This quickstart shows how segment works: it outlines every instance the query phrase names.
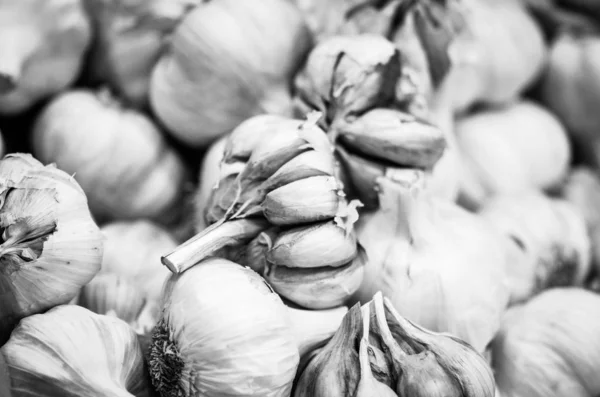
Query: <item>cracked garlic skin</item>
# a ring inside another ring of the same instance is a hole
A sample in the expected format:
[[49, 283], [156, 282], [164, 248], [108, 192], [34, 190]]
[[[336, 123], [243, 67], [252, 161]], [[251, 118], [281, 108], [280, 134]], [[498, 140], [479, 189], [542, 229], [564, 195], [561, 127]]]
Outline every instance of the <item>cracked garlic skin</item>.
[[46, 313], [34, 315], [22, 320], [11, 336], [10, 340], [0, 349], [0, 353], [4, 355], [9, 371], [12, 396], [17, 397], [97, 397], [101, 396], [128, 397], [149, 397], [151, 392], [144, 365], [142, 350], [135, 333], [126, 323], [116, 318], [95, 314], [88, 310], [74, 305], [57, 306]]
[[600, 363], [600, 298], [596, 293], [579, 288], [556, 288], [545, 291], [523, 305], [513, 307], [506, 312], [501, 328], [492, 345], [492, 363], [498, 389], [502, 397], [594, 397], [600, 395], [600, 379], [597, 374]]
[[79, 74], [83, 59], [91, 40], [92, 29], [83, 7], [82, 0], [0, 0], [0, 89], [0, 114], [15, 114], [25, 111], [39, 101], [59, 92], [72, 84]]
[[311, 35], [302, 18], [300, 11], [288, 0], [214, 0], [198, 6], [188, 13], [173, 33], [170, 46], [153, 69], [150, 86], [150, 103], [158, 118], [176, 138], [193, 147], [205, 147], [219, 137], [232, 131], [236, 126], [249, 117], [263, 113], [288, 115], [292, 112], [290, 85], [311, 44]]
[[372, 300], [361, 307], [357, 304], [348, 312], [338, 330], [325, 346], [314, 353], [304, 368], [301, 368], [294, 388], [293, 397], [345, 397], [349, 396], [424, 397], [494, 397], [494, 381], [492, 372], [484, 358], [461, 340], [446, 334], [433, 333], [417, 326], [398, 315], [388, 300], [379, 293]]
[[2, 238], [0, 246], [0, 291], [2, 291], [0, 305], [0, 340], [4, 341], [18, 320], [29, 315], [41, 312], [57, 305], [66, 303], [76, 296], [80, 288], [91, 280], [100, 268], [103, 249], [101, 234], [89, 211], [85, 194], [73, 178], [53, 165], [45, 166], [28, 154], [9, 154], [0, 161], [0, 226], [2, 230]]
[[146, 218], [165, 224], [172, 222], [178, 218], [181, 207], [183, 186], [187, 178], [187, 171], [177, 152], [170, 146], [157, 126], [148, 116], [124, 105], [108, 91], [96, 91], [78, 89], [66, 92], [54, 98], [42, 111], [36, 120], [33, 128], [34, 154], [44, 162], [54, 162], [64, 170], [73, 174], [88, 196], [90, 207], [95, 217], [101, 221]]

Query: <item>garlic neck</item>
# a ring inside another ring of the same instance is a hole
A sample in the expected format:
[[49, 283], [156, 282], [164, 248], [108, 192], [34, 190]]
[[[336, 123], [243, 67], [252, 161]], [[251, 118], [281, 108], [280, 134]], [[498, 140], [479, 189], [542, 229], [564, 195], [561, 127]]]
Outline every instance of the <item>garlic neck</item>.
[[16, 89], [23, 77], [25, 66], [29, 60], [36, 52], [41, 45], [42, 41], [39, 32], [37, 28], [28, 24], [5, 26], [0, 26], [0, 95], [7, 94]]
[[336, 332], [348, 310], [345, 306], [326, 310], [306, 310], [287, 307], [288, 321], [291, 332], [296, 343], [301, 357], [309, 353], [324, 342], [326, 342]]

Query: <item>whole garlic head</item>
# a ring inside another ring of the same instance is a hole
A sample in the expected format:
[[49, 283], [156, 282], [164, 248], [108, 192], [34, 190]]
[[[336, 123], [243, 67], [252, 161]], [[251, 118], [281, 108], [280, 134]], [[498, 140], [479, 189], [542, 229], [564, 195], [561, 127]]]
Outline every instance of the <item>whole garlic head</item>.
[[91, 280], [99, 270], [103, 252], [102, 237], [90, 214], [84, 192], [73, 178], [53, 165], [45, 166], [28, 154], [9, 154], [0, 161], [0, 226], [3, 230], [0, 247], [0, 256], [2, 263], [0, 270], [0, 288], [3, 292], [0, 307], [0, 340], [4, 340], [14, 325], [22, 318], [68, 302], [75, 297], [81, 287]]
[[4, 356], [8, 366], [12, 391], [15, 396], [28, 396], [51, 397], [55, 396], [78, 397], [84, 396], [147, 397], [151, 395], [145, 370], [142, 351], [135, 332], [124, 322], [115, 318], [95, 314], [79, 306], [67, 305], [56, 307], [44, 314], [37, 314], [24, 319], [14, 331], [10, 339], [0, 350]]

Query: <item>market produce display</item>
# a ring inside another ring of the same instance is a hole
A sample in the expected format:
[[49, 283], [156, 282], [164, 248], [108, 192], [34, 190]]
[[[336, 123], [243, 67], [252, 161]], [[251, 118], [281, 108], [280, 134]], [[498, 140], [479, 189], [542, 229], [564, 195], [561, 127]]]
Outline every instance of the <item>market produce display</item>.
[[598, 397], [600, 303], [600, 6], [592, 0], [0, 0], [0, 397], [269, 397]]

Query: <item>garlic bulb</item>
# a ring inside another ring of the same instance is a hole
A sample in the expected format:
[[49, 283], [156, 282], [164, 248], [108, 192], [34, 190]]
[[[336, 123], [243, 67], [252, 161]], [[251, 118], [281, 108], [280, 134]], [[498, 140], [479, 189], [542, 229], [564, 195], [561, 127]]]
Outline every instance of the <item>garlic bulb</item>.
[[91, 27], [83, 8], [82, 0], [1, 0], [0, 5], [0, 51], [2, 55], [0, 61], [0, 114], [16, 114], [26, 110], [40, 100], [59, 92], [73, 83], [78, 76], [83, 59], [91, 40]]
[[471, 207], [477, 208], [493, 195], [516, 193], [531, 190], [545, 190], [557, 187], [566, 177], [571, 160], [571, 150], [566, 130], [557, 118], [545, 108], [532, 102], [524, 101], [504, 107], [482, 111], [457, 120], [456, 131], [459, 148], [466, 166], [477, 183], [464, 184], [461, 193], [462, 199]]
[[139, 106], [146, 105], [148, 100], [149, 83], [152, 70], [159, 58], [165, 45], [165, 37], [174, 30], [178, 23], [188, 11], [203, 0], [175, 0], [130, 1], [121, 0], [114, 2], [87, 0], [88, 12], [95, 26], [95, 39], [86, 71], [92, 81], [109, 84], [111, 88], [130, 103]]
[[578, 167], [572, 170], [562, 190], [562, 194], [563, 198], [575, 206], [583, 216], [586, 224], [592, 248], [591, 254], [593, 263], [598, 272], [600, 269], [600, 211], [598, 207], [598, 202], [600, 202], [600, 180], [595, 172], [587, 168]]
[[[178, 154], [166, 142], [160, 131], [148, 117], [134, 110], [125, 108], [106, 91], [95, 92], [84, 90], [75, 90], [63, 94], [52, 100], [35, 122], [33, 134], [34, 154], [43, 161], [57, 163], [59, 167], [73, 173], [88, 196], [91, 210], [97, 218], [102, 220], [148, 218], [154, 219], [164, 223], [173, 221], [179, 214], [183, 186], [188, 173]], [[96, 141], [90, 142], [92, 135]]]
[[365, 249], [368, 259], [363, 283], [357, 294], [357, 298], [364, 303], [370, 300], [377, 291], [384, 293], [401, 315], [421, 326], [437, 332], [448, 332], [468, 342], [479, 352], [483, 351], [498, 329], [501, 316], [508, 302], [509, 293], [505, 272], [505, 254], [501, 246], [502, 236], [485, 221], [450, 202], [427, 195], [423, 190], [423, 175], [420, 171], [406, 170], [389, 178], [378, 179], [380, 209], [374, 212], [362, 214], [356, 226], [358, 240]]
[[311, 43], [309, 32], [295, 6], [286, 0], [249, 0], [242, 2], [231, 0], [214, 0], [197, 7], [186, 16], [173, 34], [171, 45], [154, 69], [150, 89], [151, 104], [157, 116], [178, 139], [191, 146], [200, 147], [208, 146], [215, 139], [229, 132], [248, 117], [264, 113], [288, 115], [291, 111], [290, 83]]
[[54, 308], [44, 314], [34, 315], [22, 320], [11, 336], [10, 340], [0, 350], [7, 362], [10, 374], [12, 391], [15, 396], [90, 396], [145, 397], [151, 395], [146, 375], [142, 352], [136, 335], [127, 324], [116, 318], [98, 315], [78, 306], [67, 305]]
[[161, 255], [174, 249], [178, 245], [170, 234], [161, 227], [147, 220], [139, 220], [131, 222], [115, 222], [104, 225], [101, 230], [105, 238], [102, 265], [99, 274], [82, 289], [82, 295], [79, 304], [99, 314], [106, 314], [112, 310], [117, 317], [131, 324], [141, 332], [146, 328], [155, 326], [160, 312], [159, 307], [163, 286], [171, 272], [159, 262]]
[[447, 78], [449, 89], [452, 94], [451, 103], [454, 110], [461, 113], [478, 103], [495, 104], [509, 103], [516, 98], [539, 77], [545, 64], [547, 54], [541, 29], [522, 3], [517, 0], [500, 1], [486, 0], [466, 0], [461, 2], [463, 21], [465, 26], [458, 34], [450, 47], [450, 56], [453, 65]]
[[294, 397], [304, 397], [387, 396], [391, 397], [438, 396], [494, 397], [494, 381], [492, 372], [483, 357], [462, 341], [446, 334], [437, 334], [417, 326], [398, 314], [389, 300], [385, 299], [379, 293], [361, 308], [355, 305], [345, 317], [341, 326], [331, 340], [321, 349], [317, 351], [300, 374], [294, 392]]
[[[288, 311], [279, 298], [259, 275], [249, 269], [221, 258], [210, 258], [183, 273], [171, 277], [168, 281], [163, 302], [163, 316], [154, 332], [151, 350], [150, 369], [153, 384], [162, 396], [226, 395], [231, 396], [289, 396], [299, 359], [299, 347], [306, 346], [300, 340], [309, 340], [315, 345], [315, 338], [306, 332], [293, 331], [293, 325], [299, 322], [291, 319], [298, 311]], [[341, 320], [340, 312], [336, 310], [333, 314], [337, 320], [330, 323], [332, 327], [328, 333], [318, 328], [316, 333], [324, 340], [335, 332]], [[304, 312], [302, 323], [311, 323], [311, 313], [315, 313], [317, 328], [322, 319], [319, 312]]]
[[563, 200], [549, 198], [537, 192], [529, 193], [501, 196], [489, 201], [480, 211], [480, 215], [491, 222], [505, 237], [506, 249], [510, 256], [507, 262], [507, 274], [509, 278], [512, 303], [524, 300], [546, 288], [575, 285], [582, 286], [590, 270], [590, 243], [584, 218], [577, 208]]
[[588, 164], [597, 168], [600, 164], [600, 142], [597, 137], [597, 132], [600, 127], [600, 117], [597, 111], [596, 105], [600, 99], [600, 57], [598, 53], [600, 49], [600, 35], [567, 33], [560, 34], [552, 44], [550, 51], [549, 65], [540, 85], [540, 96], [543, 103], [562, 120], [571, 134], [579, 156]]
[[4, 262], [0, 276], [0, 285], [3, 292], [0, 310], [0, 343], [6, 339], [13, 326], [22, 318], [70, 301], [82, 286], [89, 282], [99, 270], [102, 257], [102, 237], [90, 214], [84, 192], [73, 178], [53, 165], [45, 166], [30, 155], [20, 154], [9, 154], [0, 161], [0, 226], [3, 230], [0, 254]]
[[315, 309], [333, 308], [342, 305], [359, 286], [362, 280], [364, 255], [356, 240], [353, 225], [359, 217], [356, 209], [361, 204], [355, 201], [348, 202], [337, 175], [333, 149], [324, 132], [316, 126], [319, 114], [311, 114], [305, 122], [272, 115], [255, 116], [234, 129], [226, 143], [220, 169], [220, 179], [205, 206], [205, 220], [210, 226], [163, 258], [163, 263], [175, 273], [181, 273], [206, 257], [216, 255], [223, 256], [249, 266], [261, 273], [280, 295], [300, 306]]
[[493, 352], [493, 366], [498, 388], [504, 397], [592, 397], [600, 394], [600, 380], [597, 375], [597, 369], [600, 364], [600, 349], [594, 344], [599, 342], [598, 337], [600, 330], [600, 298], [597, 294], [578, 288], [558, 288], [543, 292], [524, 305], [511, 308], [506, 314], [499, 332], [492, 346]]

